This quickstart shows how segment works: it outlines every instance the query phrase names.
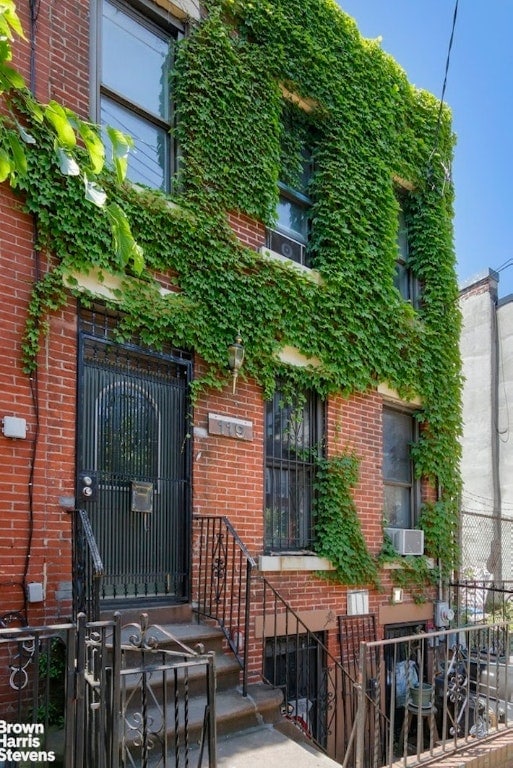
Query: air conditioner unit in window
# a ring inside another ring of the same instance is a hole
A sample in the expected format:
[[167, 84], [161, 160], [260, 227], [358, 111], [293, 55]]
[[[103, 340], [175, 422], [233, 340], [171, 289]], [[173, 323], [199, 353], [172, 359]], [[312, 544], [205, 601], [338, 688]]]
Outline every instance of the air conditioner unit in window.
[[268, 230], [267, 235], [267, 241], [266, 245], [268, 249], [282, 256], [305, 266], [308, 266], [307, 262], [306, 249], [304, 244], [277, 231], [273, 230]]
[[387, 528], [384, 530], [390, 538], [393, 546], [396, 552], [401, 555], [424, 555], [424, 531], [417, 529]]

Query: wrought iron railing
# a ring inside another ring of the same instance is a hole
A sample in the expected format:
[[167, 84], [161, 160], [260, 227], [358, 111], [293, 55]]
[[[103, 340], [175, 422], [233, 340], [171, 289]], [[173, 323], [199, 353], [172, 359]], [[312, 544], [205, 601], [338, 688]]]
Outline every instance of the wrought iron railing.
[[191, 768], [216, 767], [215, 655], [196, 652], [161, 627], [148, 625], [147, 615], [143, 614], [140, 622], [122, 626], [119, 614], [109, 621], [89, 622], [82, 613], [75, 623], [37, 627], [0, 627], [0, 709], [3, 728], [1, 764], [22, 761], [23, 765], [60, 764], [70, 768], [117, 768], [121, 766]]
[[[6, 627], [0, 629], [0, 710], [3, 723], [3, 757], [0, 764], [13, 765], [21, 759], [25, 765], [34, 765], [34, 752], [38, 763], [50, 764], [54, 762], [73, 767], [72, 759], [74, 724], [67, 705], [74, 693], [75, 647], [76, 626], [72, 623], [38, 627], [20, 626], [11, 613]], [[9, 753], [24, 753], [23, 757], [15, 757]]]
[[[260, 645], [263, 662], [260, 673], [264, 681], [283, 690], [283, 714], [323, 751], [341, 762], [345, 758], [348, 762], [354, 753], [355, 739], [353, 724], [358, 702], [356, 680], [329, 651], [321, 633], [313, 632], [265, 577], [253, 573], [256, 563], [225, 516], [196, 516], [194, 520], [193, 543], [197, 565], [193, 582], [193, 603], [198, 615], [215, 621], [221, 628], [243, 671], [243, 694], [247, 695], [249, 624], [250, 611], [255, 624], [255, 642]], [[380, 719], [380, 733], [386, 732], [386, 717], [378, 708]], [[369, 707], [377, 707], [371, 691], [367, 697]]]
[[227, 518], [223, 516], [194, 516], [194, 538], [195, 558], [198, 564], [193, 583], [193, 604], [199, 620], [201, 616], [215, 621], [220, 627], [242, 670], [242, 695], [247, 696], [247, 645], [249, 634], [250, 595], [252, 572], [256, 564]]
[[[355, 719], [355, 768], [379, 768], [383, 766], [418, 766], [437, 759], [441, 765], [444, 758], [483, 739], [513, 727], [513, 669], [510, 665], [509, 632], [507, 623], [500, 624], [469, 626], [378, 641], [361, 643], [359, 658], [359, 706]], [[378, 702], [388, 713], [387, 729], [384, 733], [378, 730]], [[373, 690], [374, 708], [368, 708], [368, 690]], [[374, 743], [368, 741], [370, 732], [375, 735]]]
[[73, 601], [75, 618], [79, 613], [84, 613], [91, 620], [100, 620], [100, 601], [102, 580], [104, 575], [104, 568], [87, 512], [83, 509], [76, 509], [73, 514]]
[[[353, 722], [357, 688], [357, 682], [331, 653], [324, 641], [321, 633], [313, 632], [265, 577], [259, 576], [253, 581], [261, 587], [261, 619], [256, 622], [264, 648], [262, 674], [263, 680], [282, 689], [284, 698], [283, 708], [285, 717], [290, 720], [320, 749], [344, 765], [351, 765], [354, 748]], [[383, 733], [384, 715], [377, 709], [380, 719], [378, 723], [379, 733]], [[370, 694], [365, 697], [370, 707], [375, 705], [375, 699]]]
[[[197, 653], [159, 625], [149, 625], [147, 615], [142, 613], [140, 622], [121, 626], [120, 617], [117, 613], [113, 621], [87, 622], [84, 615], [78, 619], [76, 721], [78, 726], [75, 738], [75, 762], [72, 768], [87, 768], [92, 765], [102, 768], [115, 768], [128, 765], [148, 768], [155, 765], [182, 768], [203, 766], [205, 751], [209, 768], [216, 767], [216, 711], [215, 706], [216, 674], [214, 653]], [[203, 710], [200, 720], [193, 721], [192, 684], [197, 699], [201, 694]]]

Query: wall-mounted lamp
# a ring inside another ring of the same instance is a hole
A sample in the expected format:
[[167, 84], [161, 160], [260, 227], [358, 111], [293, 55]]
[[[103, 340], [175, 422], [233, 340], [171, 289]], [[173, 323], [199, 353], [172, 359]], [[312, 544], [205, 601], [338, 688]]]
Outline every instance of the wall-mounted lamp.
[[244, 356], [245, 352], [240, 334], [237, 334], [235, 341], [228, 346], [229, 363], [229, 367], [232, 372], [233, 382], [232, 393], [235, 394], [236, 388], [236, 384], [239, 372], [244, 360]]

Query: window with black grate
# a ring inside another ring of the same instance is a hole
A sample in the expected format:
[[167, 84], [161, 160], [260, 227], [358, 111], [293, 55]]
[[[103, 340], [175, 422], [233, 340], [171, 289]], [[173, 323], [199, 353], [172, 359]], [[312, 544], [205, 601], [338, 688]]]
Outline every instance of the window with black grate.
[[306, 392], [296, 403], [285, 403], [281, 390], [277, 390], [266, 404], [265, 539], [266, 552], [311, 550], [313, 537], [312, 518], [313, 484], [316, 466], [316, 457], [319, 453], [322, 438], [323, 409], [321, 400], [313, 391]]

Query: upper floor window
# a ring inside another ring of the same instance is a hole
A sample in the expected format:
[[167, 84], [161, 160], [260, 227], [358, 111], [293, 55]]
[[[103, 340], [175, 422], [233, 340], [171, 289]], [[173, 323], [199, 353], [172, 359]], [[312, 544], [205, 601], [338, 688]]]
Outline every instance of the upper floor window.
[[384, 492], [384, 515], [387, 526], [410, 529], [414, 527], [418, 521], [420, 501], [419, 485], [415, 477], [413, 463], [411, 457], [411, 445], [417, 440], [417, 425], [411, 413], [390, 408], [383, 408], [383, 470]]
[[413, 273], [410, 262], [409, 244], [408, 229], [404, 209], [400, 208], [398, 217], [397, 254], [396, 269], [394, 283], [404, 300], [410, 302], [415, 309], [419, 308], [421, 301], [421, 286], [417, 277]]
[[311, 548], [313, 539], [312, 518], [313, 485], [316, 463], [315, 459], [322, 439], [322, 404], [314, 392], [307, 392], [297, 404], [284, 404], [282, 393], [278, 389], [266, 404], [266, 429], [265, 546], [267, 551], [294, 551]]
[[134, 141], [134, 148], [130, 151], [127, 176], [131, 181], [169, 192], [172, 170], [172, 148], [170, 132], [172, 116], [169, 78], [172, 59], [172, 43], [177, 30], [158, 25], [155, 20], [141, 14], [130, 5], [120, 0], [101, 0], [99, 59], [99, 105], [97, 118], [103, 125], [108, 124], [130, 135]]
[[281, 146], [281, 168], [279, 188], [279, 199], [276, 211], [276, 220], [273, 228], [268, 230], [266, 246], [272, 251], [305, 266], [310, 267], [308, 249], [312, 201], [310, 197], [310, 190], [313, 168], [312, 146], [313, 142], [313, 128], [310, 115], [296, 105], [285, 99], [283, 107], [282, 122], [283, 128]]

